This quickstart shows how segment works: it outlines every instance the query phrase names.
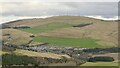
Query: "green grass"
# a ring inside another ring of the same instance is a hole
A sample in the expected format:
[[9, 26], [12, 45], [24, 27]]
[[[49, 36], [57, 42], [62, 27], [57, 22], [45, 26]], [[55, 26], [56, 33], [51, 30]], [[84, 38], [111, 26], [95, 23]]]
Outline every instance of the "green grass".
[[91, 62], [87, 62], [87, 63], [80, 65], [83, 66], [118, 66], [118, 63], [116, 62], [93, 62], [95, 63]]
[[33, 42], [38, 42], [49, 43], [49, 45], [56, 46], [64, 46], [77, 47], [90, 48], [100, 48], [105, 46], [102, 46], [96, 43], [97, 40], [89, 38], [60, 38], [50, 37], [40, 36], [35, 38], [34, 38]]
[[6, 55], [2, 55], [2, 65], [16, 64], [26, 64], [30, 63], [35, 64], [37, 62], [34, 60], [35, 59], [27, 56], [21, 56], [13, 54], [4, 54]]
[[41, 25], [29, 28], [25, 29], [21, 29], [21, 30], [31, 33], [35, 34], [48, 31], [58, 29], [67, 27], [71, 27], [72, 25], [73, 24], [61, 23], [48, 23], [50, 24]]

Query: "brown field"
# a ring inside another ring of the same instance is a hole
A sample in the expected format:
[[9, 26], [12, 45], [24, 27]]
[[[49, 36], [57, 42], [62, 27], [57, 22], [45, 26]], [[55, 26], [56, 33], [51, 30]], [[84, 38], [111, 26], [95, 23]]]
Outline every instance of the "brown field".
[[10, 52], [0, 51], [0, 55], [9, 54], [13, 54], [13, 53], [17, 55], [21, 55], [26, 56], [24, 55], [31, 57], [38, 57], [49, 58], [58, 59], [62, 59], [64, 57], [68, 59], [72, 58], [71, 57], [65, 54], [61, 55], [52, 53], [44, 53], [31, 51], [19, 49], [16, 50], [12, 52]]
[[3, 36], [3, 39], [6, 43], [18, 45], [26, 44], [31, 40], [30, 35], [32, 34], [18, 30], [14, 29], [4, 29], [2, 30], [3, 32], [2, 31], [3, 35], [6, 34], [10, 34], [11, 39], [9, 39], [9, 36]]
[[58, 21], [58, 23], [62, 22], [67, 23], [78, 23], [82, 22], [83, 23], [87, 23], [91, 22], [92, 23], [96, 23], [105, 22], [97, 19], [87, 17], [79, 16], [53, 16], [55, 17], [45, 18], [46, 19], [38, 18], [30, 19], [26, 19], [16, 22], [11, 23], [11, 25], [21, 26], [19, 25], [33, 26], [34, 27], [35, 26], [42, 25], [55, 22], [57, 23]]
[[67, 55], [60, 55], [52, 53], [44, 53], [36, 52], [25, 50], [16, 49], [18, 50], [14, 51], [15, 54], [22, 55], [26, 55], [32, 57], [42, 57], [51, 58], [58, 59], [62, 59], [62, 57], [70, 58], [72, 58]]

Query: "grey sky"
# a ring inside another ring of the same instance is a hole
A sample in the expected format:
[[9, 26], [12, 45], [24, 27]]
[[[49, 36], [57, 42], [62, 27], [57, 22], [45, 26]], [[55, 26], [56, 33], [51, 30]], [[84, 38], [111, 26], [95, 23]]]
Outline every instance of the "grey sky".
[[62, 15], [67, 15], [82, 16], [99, 16], [107, 18], [112, 18], [116, 16], [117, 16], [118, 12], [117, 14], [118, 10], [118, 3], [116, 2], [5, 2], [3, 3], [4, 2], [0, 3], [0, 9], [2, 9], [0, 17], [3, 20], [0, 22], [8, 21], [10, 20], [23, 18], [28, 17], [42, 17], [47, 16]]

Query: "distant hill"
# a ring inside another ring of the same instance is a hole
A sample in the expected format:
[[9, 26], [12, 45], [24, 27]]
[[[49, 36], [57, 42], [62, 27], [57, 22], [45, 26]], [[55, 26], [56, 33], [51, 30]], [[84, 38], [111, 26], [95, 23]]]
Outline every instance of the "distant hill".
[[79, 16], [53, 16], [55, 17], [43, 18], [37, 18], [29, 19], [17, 20], [4, 23], [3, 26], [5, 24], [9, 24], [18, 26], [22, 25], [33, 26], [41, 25], [54, 22], [59, 22], [57, 23], [62, 22], [66, 23], [64, 22], [69, 23], [75, 23], [84, 22], [82, 23], [87, 22], [85, 23], [90, 22], [104, 22], [104, 20], [96, 19], [87, 17]]
[[[85, 44], [87, 43], [83, 41], [83, 43], [84, 44], [78, 43], [82, 41], [75, 42], [77, 43], [66, 44], [61, 41], [60, 38], [64, 39], [73, 39], [74, 42], [76, 39], [81, 39], [90, 38], [98, 41], [94, 42], [96, 43], [92, 42], [89, 43], [91, 47], [92, 44], [98, 45], [98, 47], [109, 47], [116, 46], [119, 44], [117, 43], [118, 37], [118, 25], [117, 21], [108, 21], [97, 19], [87, 17], [79, 16], [55, 16], [53, 17], [46, 18], [44, 19], [40, 18], [28, 19], [13, 21], [2, 24], [3, 26], [7, 29], [1, 29], [3, 30], [3, 34], [7, 34], [8, 33], [10, 34], [15, 31], [19, 31], [14, 33], [12, 33], [16, 35], [13, 36], [18, 37], [14, 39], [13, 37], [13, 42], [14, 40], [18, 40], [16, 41], [19, 42], [19, 37], [22, 37], [29, 38], [29, 37], [28, 34], [34, 34], [36, 37], [32, 40], [35, 42], [47, 42], [51, 44], [52, 45], [67, 45], [74, 46], [70, 44], [72, 44], [78, 45], [81, 46], [79, 47], [87, 45], [88, 46], [88, 44]], [[10, 27], [16, 27], [19, 26], [28, 26], [32, 28], [18, 29], [14, 29]], [[82, 27], [74, 27], [72, 26], [77, 26], [83, 24], [89, 24], [91, 25], [89, 25]], [[52, 38], [58, 38], [56, 39], [57, 41], [55, 42], [50, 40], [54, 39]], [[42, 38], [46, 41], [41, 40], [41, 36]], [[71, 40], [70, 41], [68, 40], [66, 43], [69, 43]], [[63, 43], [64, 44], [59, 44], [59, 42]], [[8, 27], [10, 28], [6, 28], [6, 27], [10, 26]], [[86, 40], [89, 42], [88, 39]], [[28, 43], [28, 42], [29, 41], [25, 42]], [[18, 34], [15, 33], [20, 33]], [[28, 36], [28, 37], [24, 37], [27, 36]], [[91, 24], [89, 23], [93, 23]]]

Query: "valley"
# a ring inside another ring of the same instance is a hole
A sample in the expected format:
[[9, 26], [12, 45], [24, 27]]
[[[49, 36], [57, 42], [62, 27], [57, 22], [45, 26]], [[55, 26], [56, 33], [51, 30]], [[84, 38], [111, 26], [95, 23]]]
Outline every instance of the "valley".
[[[86, 66], [93, 65], [97, 66], [101, 66], [103, 64], [99, 62], [94, 63], [92, 62], [88, 62], [89, 58], [90, 58], [97, 55], [102, 56], [102, 57], [107, 55], [109, 58], [110, 56], [106, 54], [113, 54], [111, 53], [117, 54], [119, 53], [118, 42], [118, 22], [114, 21], [105, 21], [103, 20], [86, 17], [80, 16], [53, 16], [55, 17], [51, 17], [43, 19], [26, 19], [15, 21], [13, 21], [2, 24], [3, 25], [1, 31], [2, 29], [3, 34], [2, 35], [2, 44], [3, 51], [2, 55], [5, 57], [3, 60], [5, 66], [10, 65], [27, 65], [46, 66], [50, 66], [63, 65], [67, 66], [71, 65], [72, 62], [73, 66], [81, 66], [79, 65]], [[10, 60], [10, 58], [5, 58], [8, 57], [10, 56], [14, 56], [17, 58], [13, 61], [19, 60], [18, 62], [14, 62], [13, 64], [10, 64], [10, 61], [7, 61], [8, 59]], [[113, 65], [117, 66], [118, 60], [115, 64], [116, 59], [112, 56], [112, 58], [115, 60], [112, 62], [106, 62], [102, 61], [104, 65], [104, 63], [109, 66], [109, 65], [113, 63]], [[25, 59], [23, 58], [23, 62], [18, 59], [19, 57], [25, 57]], [[28, 61], [25, 62], [25, 60], [28, 60]], [[30, 62], [33, 61], [35, 62]]]

